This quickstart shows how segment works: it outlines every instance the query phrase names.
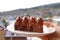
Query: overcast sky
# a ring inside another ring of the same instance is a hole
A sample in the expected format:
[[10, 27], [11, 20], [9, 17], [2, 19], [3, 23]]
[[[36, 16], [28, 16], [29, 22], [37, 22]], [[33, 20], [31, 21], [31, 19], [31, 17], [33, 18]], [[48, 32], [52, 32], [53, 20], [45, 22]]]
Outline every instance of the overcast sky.
[[1, 12], [6, 11], [17, 9], [22, 8], [29, 8], [38, 6], [47, 4], [56, 3], [60, 2], [60, 0], [0, 0], [0, 10]]

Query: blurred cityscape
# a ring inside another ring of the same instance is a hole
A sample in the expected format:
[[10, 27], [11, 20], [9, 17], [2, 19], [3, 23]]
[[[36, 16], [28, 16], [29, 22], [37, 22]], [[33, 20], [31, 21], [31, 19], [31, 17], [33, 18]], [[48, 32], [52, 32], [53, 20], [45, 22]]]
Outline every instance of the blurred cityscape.
[[43, 18], [49, 18], [55, 16], [60, 16], [60, 3], [52, 3], [54, 4], [45, 5], [36, 7], [24, 9], [18, 9], [9, 11], [1, 12], [0, 13], [0, 26], [3, 22], [3, 24], [7, 21], [11, 20], [15, 20], [17, 18], [15, 17], [21, 16], [19, 17], [28, 16], [33, 16], [37, 17], [41, 15]]
[[43, 16], [48, 15], [53, 16], [57, 15], [60, 16], [60, 3], [53, 3], [55, 4], [45, 5], [36, 7], [27, 9], [18, 9], [10, 11], [2, 12], [0, 12], [0, 20], [1, 22], [2, 18], [8, 19], [10, 16], [14, 17], [21, 16], [22, 17], [26, 14], [28, 14], [30, 16], [38, 16], [42, 15]]

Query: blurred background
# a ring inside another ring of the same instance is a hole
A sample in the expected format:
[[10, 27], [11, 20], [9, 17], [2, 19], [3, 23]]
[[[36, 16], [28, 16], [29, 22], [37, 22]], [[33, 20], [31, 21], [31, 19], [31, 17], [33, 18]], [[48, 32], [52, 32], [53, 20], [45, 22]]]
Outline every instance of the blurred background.
[[[60, 3], [58, 2], [58, 3], [51, 3], [51, 4], [47, 4], [45, 5], [45, 4], [40, 6], [36, 6], [36, 7], [30, 7], [30, 8], [18, 8], [19, 9], [9, 10], [9, 11], [2, 11], [0, 12], [0, 30], [1, 30], [0, 33], [2, 33], [0, 34], [2, 36], [2, 38], [0, 36], [1, 40], [27, 40], [26, 37], [19, 37], [14, 35], [16, 35], [9, 31], [5, 28], [9, 25], [16, 19], [16, 17], [20, 16], [22, 19], [24, 16], [34, 16], [34, 17], [39, 17], [40, 15], [44, 18], [44, 20], [48, 20], [54, 18], [54, 17], [59, 17], [60, 18]], [[27, 5], [27, 6], [29, 6]], [[3, 4], [2, 4], [3, 5]], [[21, 5], [20, 6], [21, 6]], [[8, 9], [8, 8], [7, 8]], [[1, 34], [2, 34], [2, 35]], [[4, 37], [4, 38], [3, 37]], [[28, 40], [29, 40], [29, 39]]]

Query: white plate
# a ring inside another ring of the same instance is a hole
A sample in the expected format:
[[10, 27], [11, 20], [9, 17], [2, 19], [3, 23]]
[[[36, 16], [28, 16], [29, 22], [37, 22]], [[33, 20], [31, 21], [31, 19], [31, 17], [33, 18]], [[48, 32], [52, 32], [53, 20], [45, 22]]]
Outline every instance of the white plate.
[[39, 33], [33, 32], [28, 32], [22, 31], [14, 30], [14, 23], [10, 24], [12, 25], [7, 26], [7, 30], [8, 30], [14, 33], [19, 35], [19, 36], [23, 35], [21, 36], [27, 36], [25, 37], [30, 36], [28, 37], [33, 36], [31, 37], [38, 36], [43, 36], [51, 34], [55, 32], [55, 28], [50, 27], [48, 28], [45, 26], [43, 26], [43, 33]]

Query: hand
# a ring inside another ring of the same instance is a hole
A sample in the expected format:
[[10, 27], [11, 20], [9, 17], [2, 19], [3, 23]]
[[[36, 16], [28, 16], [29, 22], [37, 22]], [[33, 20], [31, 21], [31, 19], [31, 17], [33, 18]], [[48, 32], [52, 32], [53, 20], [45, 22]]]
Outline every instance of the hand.
[[56, 32], [52, 34], [45, 36], [48, 37], [49, 40], [60, 40], [60, 26], [57, 26], [55, 25]]
[[55, 25], [56, 32], [52, 34], [45, 36], [40, 37], [42, 36], [39, 37], [42, 38], [44, 40], [60, 40], [60, 27]]

